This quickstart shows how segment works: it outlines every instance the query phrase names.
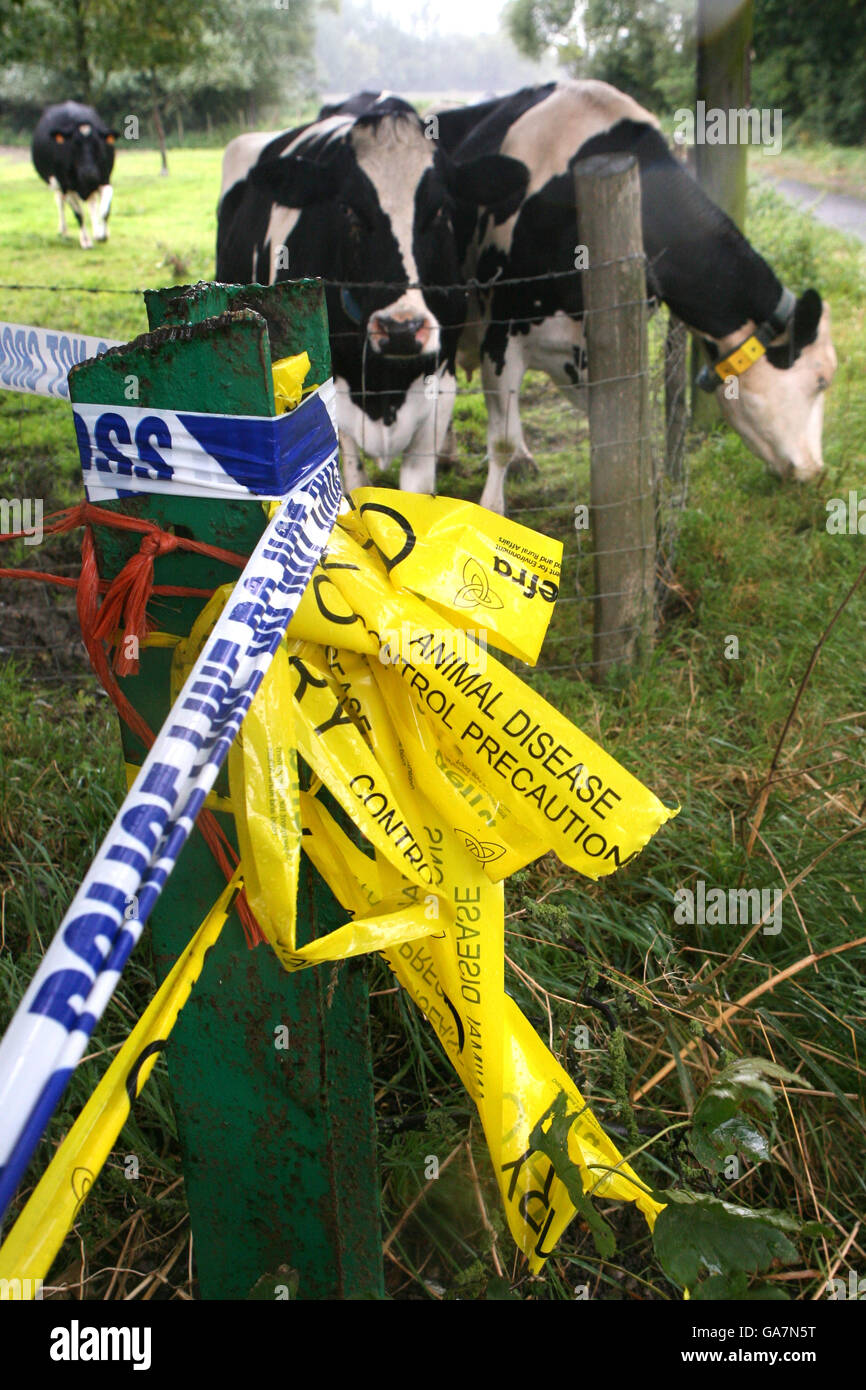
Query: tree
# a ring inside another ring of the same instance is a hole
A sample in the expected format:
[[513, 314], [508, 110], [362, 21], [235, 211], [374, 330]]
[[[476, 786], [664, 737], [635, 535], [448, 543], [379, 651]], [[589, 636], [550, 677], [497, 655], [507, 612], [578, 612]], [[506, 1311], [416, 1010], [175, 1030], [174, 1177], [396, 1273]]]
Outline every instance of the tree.
[[[43, 104], [72, 97], [97, 105], [105, 118], [117, 124], [123, 114], [149, 107], [166, 168], [164, 118], [170, 112], [190, 114], [193, 122], [244, 121], [281, 119], [285, 105], [312, 97], [316, 74], [313, 56], [316, 0], [0, 0], [0, 109], [7, 119], [27, 129]], [[337, 0], [319, 0], [327, 7]]]
[[[698, 0], [696, 98], [706, 103], [706, 109], [736, 110], [750, 105], [749, 62], [753, 22], [753, 0]], [[748, 146], [731, 140], [721, 144], [697, 143], [695, 149], [697, 178], [707, 193], [742, 229], [745, 219]]]
[[107, 32], [109, 4], [104, 0], [16, 0], [6, 0], [0, 6], [0, 35], [3, 39], [3, 54], [6, 61], [47, 68], [53, 71], [65, 96], [91, 103], [97, 98], [99, 85], [95, 57], [102, 45], [103, 35]]
[[693, 94], [693, 61], [691, 43], [693, 32], [694, 0], [578, 0], [509, 0], [505, 12], [505, 24], [518, 50], [535, 57], [552, 47], [566, 70], [576, 76], [600, 78], [625, 91], [652, 109], [691, 102]]
[[866, 140], [866, 7], [861, 0], [821, 0], [821, 4], [791, 4], [786, 0], [760, 0], [755, 9], [753, 89], [755, 104], [783, 109], [785, 123], [797, 121], [814, 135], [844, 144], [857, 144]]
[[276, 5], [273, 0], [236, 0], [218, 25], [209, 25], [194, 57], [180, 70], [165, 80], [166, 95], [174, 108], [187, 110], [199, 119], [208, 115], [220, 121], [233, 120], [243, 111], [244, 122], [253, 125], [280, 119], [287, 100], [295, 101], [313, 98], [315, 85], [314, 43], [316, 27], [315, 0], [292, 0], [284, 5]]
[[[750, 105], [749, 70], [753, 17], [753, 0], [698, 0], [697, 33], [696, 97], [705, 103], [705, 109], [737, 110]], [[748, 146], [732, 140], [721, 144], [698, 142], [695, 146], [695, 168], [698, 180], [706, 193], [742, 228], [745, 224]], [[696, 389], [692, 395], [692, 419], [696, 424], [708, 426], [718, 419], [719, 410], [716, 398]], [[696, 372], [702, 364], [700, 349], [692, 342], [692, 365]]]
[[[195, 58], [202, 45], [208, 24], [218, 24], [223, 14], [222, 0], [105, 0], [106, 8], [112, 12], [113, 42], [109, 42], [106, 58], [109, 67], [129, 67], [145, 79], [161, 156], [161, 173], [168, 174], [166, 142], [161, 110], [167, 80], [186, 66]], [[74, 5], [85, 0], [70, 0]]]

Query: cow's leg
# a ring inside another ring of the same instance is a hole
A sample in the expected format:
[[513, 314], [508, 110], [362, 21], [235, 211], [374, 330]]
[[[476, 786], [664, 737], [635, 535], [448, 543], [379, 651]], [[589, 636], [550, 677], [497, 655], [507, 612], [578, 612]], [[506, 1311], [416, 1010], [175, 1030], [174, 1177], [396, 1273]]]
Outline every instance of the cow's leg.
[[55, 175], [50, 177], [49, 186], [54, 190], [58, 213], [59, 224], [58, 229], [58, 234], [62, 237], [67, 236], [67, 228], [65, 214], [65, 196]]
[[[403, 491], [436, 494], [436, 461], [450, 432], [451, 419], [456, 391], [456, 377], [443, 368], [437, 375], [434, 411], [421, 409], [419, 424], [409, 446], [404, 452], [400, 472], [400, 487]], [[423, 383], [412, 388], [412, 392], [427, 391], [428, 376]]]
[[108, 221], [113, 199], [113, 188], [111, 184], [106, 184], [100, 189], [101, 201], [101, 215], [104, 226], [104, 239], [108, 240]]
[[400, 490], [415, 493], [436, 494], [436, 465], [437, 455], [435, 426], [433, 420], [428, 418], [422, 422], [403, 455], [400, 470]]
[[459, 453], [452, 420], [449, 425], [438, 454], [438, 464], [456, 464], [459, 460]]
[[73, 190], [66, 195], [75, 216], [79, 224], [79, 236], [80, 244], [83, 249], [90, 249], [93, 243], [87, 230], [84, 215], [84, 210], [78, 196]]
[[339, 430], [339, 437], [344, 491], [346, 495], [356, 488], [370, 485], [360, 459], [360, 452], [355, 439], [344, 430]]
[[103, 213], [103, 197], [104, 189], [98, 189], [91, 194], [87, 201], [94, 241], [106, 241], [108, 234], [107, 227]]
[[518, 343], [513, 339], [509, 339], [502, 371], [498, 372], [489, 358], [485, 357], [482, 363], [482, 376], [488, 412], [488, 474], [480, 504], [500, 514], [505, 514], [505, 480], [510, 464], [515, 463], [535, 469], [535, 463], [524, 441], [519, 414], [519, 391], [525, 371], [524, 359]]

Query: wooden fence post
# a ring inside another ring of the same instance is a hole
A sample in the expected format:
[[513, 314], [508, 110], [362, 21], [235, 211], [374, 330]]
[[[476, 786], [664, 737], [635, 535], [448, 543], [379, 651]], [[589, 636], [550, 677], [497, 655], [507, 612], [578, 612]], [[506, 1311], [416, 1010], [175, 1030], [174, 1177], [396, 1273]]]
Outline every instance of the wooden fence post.
[[677, 486], [682, 483], [686, 433], [689, 415], [688, 406], [688, 388], [689, 336], [684, 324], [669, 311], [664, 352], [665, 460], [665, 470], [671, 483]]
[[[205, 1299], [279, 1298], [324, 1299], [377, 1299], [384, 1295], [367, 991], [364, 973], [352, 962], [287, 975], [267, 944], [248, 950], [235, 912], [206, 958], [199, 980], [168, 1042], [167, 1057], [190, 1210], [200, 1293]], [[150, 333], [76, 370], [71, 386], [73, 400], [122, 405], [127, 382], [136, 384], [135, 404], [157, 409], [258, 416], [274, 415], [271, 361], [306, 349], [317, 383], [331, 374], [323, 287], [307, 281], [267, 287], [203, 285], [147, 293]], [[264, 510], [256, 498], [234, 502], [150, 493], [100, 505], [148, 519], [193, 539], [249, 554], [264, 529]], [[195, 828], [149, 920], [159, 978], [164, 977], [226, 882]], [[155, 731], [168, 714], [170, 650], [149, 646], [141, 652], [141, 673], [121, 679], [123, 691]], [[302, 861], [298, 898], [299, 945], [344, 923], [345, 915], [306, 858]], [[154, 582], [209, 589], [238, 578], [238, 570], [212, 557], [178, 551], [155, 558]], [[100, 574], [110, 580], [138, 548], [140, 536], [99, 526], [95, 528]], [[158, 600], [159, 628], [186, 636], [203, 604], [202, 598], [181, 597]], [[145, 750], [129, 728], [121, 727], [126, 761], [140, 765]], [[225, 833], [236, 846], [233, 816], [224, 809], [213, 811]], [[214, 790], [225, 799], [229, 785], [223, 768]], [[283, 1030], [289, 1046], [277, 1045]]]
[[645, 268], [641, 227], [641, 194], [637, 163], [633, 155], [596, 155], [578, 162], [574, 169], [579, 243], [587, 248], [587, 268], [583, 275], [584, 322], [588, 360], [591, 469], [590, 505], [592, 514], [595, 585], [593, 677], [600, 680], [612, 666], [630, 661], [651, 644], [654, 626], [655, 522], [649, 423], [648, 363]]

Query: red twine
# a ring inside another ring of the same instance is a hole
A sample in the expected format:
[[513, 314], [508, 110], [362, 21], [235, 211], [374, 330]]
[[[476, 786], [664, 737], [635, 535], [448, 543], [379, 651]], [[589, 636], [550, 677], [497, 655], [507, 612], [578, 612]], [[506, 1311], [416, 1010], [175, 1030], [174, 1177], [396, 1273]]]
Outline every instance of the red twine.
[[[83, 526], [81, 571], [78, 579], [28, 570], [0, 569], [0, 577], [41, 581], [75, 588], [81, 636], [94, 671], [121, 717], [148, 750], [155, 741], [155, 735], [118, 686], [105, 648], [121, 627], [113, 668], [119, 675], [138, 674], [138, 648], [148, 629], [147, 605], [152, 594], [171, 596], [210, 596], [212, 590], [153, 585], [154, 558], [178, 549], [209, 556], [242, 569], [249, 557], [167, 532], [153, 522], [121, 514], [84, 502], [49, 515], [43, 529], [46, 534], [59, 534]], [[99, 579], [93, 524], [143, 533], [140, 550], [129, 559], [111, 582]], [[227, 882], [231, 878], [239, 858], [212, 812], [202, 808], [196, 821]], [[235, 903], [249, 948], [266, 940], [242, 891]], [[0, 533], [0, 542], [20, 538], [32, 532]]]

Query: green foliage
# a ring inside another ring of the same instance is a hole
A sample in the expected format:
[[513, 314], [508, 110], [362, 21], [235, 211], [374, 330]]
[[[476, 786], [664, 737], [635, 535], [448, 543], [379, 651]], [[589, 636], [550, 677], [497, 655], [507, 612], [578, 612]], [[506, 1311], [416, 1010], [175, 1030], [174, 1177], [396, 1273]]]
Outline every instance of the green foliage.
[[506, 28], [519, 51], [534, 59], [540, 58], [549, 45], [556, 43], [561, 45], [569, 40], [574, 31], [572, 25], [575, 8], [573, 0], [508, 0], [503, 12]]
[[753, 1113], [757, 1110], [771, 1117], [775, 1106], [775, 1095], [766, 1077], [798, 1084], [799, 1078], [784, 1067], [761, 1058], [741, 1058], [729, 1065], [704, 1091], [693, 1115], [694, 1124], [711, 1131], [743, 1111]]
[[[670, 1191], [657, 1195], [667, 1204], [656, 1220], [653, 1236], [655, 1252], [666, 1274], [676, 1283], [691, 1290], [703, 1273], [727, 1278], [763, 1272], [776, 1260], [789, 1264], [797, 1258], [797, 1250], [789, 1236], [803, 1232], [803, 1224], [787, 1213], [769, 1210], [755, 1211], [723, 1201], [713, 1196], [677, 1191]], [[730, 1291], [723, 1296], [733, 1297]]]
[[724, 1300], [747, 1301], [789, 1301], [789, 1296], [779, 1285], [765, 1284], [750, 1285], [748, 1275], [742, 1271], [734, 1271], [728, 1274], [714, 1274], [703, 1280], [690, 1293], [692, 1301], [713, 1301]]
[[766, 1161], [770, 1156], [767, 1140], [751, 1121], [739, 1114], [716, 1125], [696, 1125], [690, 1136], [691, 1148], [700, 1163], [711, 1170], [721, 1171], [729, 1157], [740, 1153], [747, 1154], [757, 1162]]
[[616, 1245], [615, 1234], [584, 1190], [582, 1170], [571, 1158], [568, 1149], [568, 1136], [574, 1122], [580, 1112], [568, 1111], [569, 1100], [565, 1092], [560, 1092], [552, 1104], [534, 1127], [529, 1140], [529, 1149], [544, 1153], [555, 1167], [557, 1176], [565, 1185], [572, 1203], [591, 1230], [596, 1249], [601, 1258], [611, 1258]]
[[783, 109], [785, 123], [797, 121], [814, 136], [854, 146], [866, 139], [866, 7], [854, 0], [821, 0], [821, 5], [791, 5], [788, 0], [760, 0], [755, 6], [752, 99], [758, 106], [774, 106]]
[[693, 1113], [690, 1141], [693, 1152], [700, 1162], [712, 1170], [720, 1171], [729, 1156], [744, 1152], [760, 1162], [769, 1158], [769, 1149], [765, 1138], [752, 1119], [755, 1115], [771, 1119], [775, 1106], [775, 1094], [766, 1077], [797, 1084], [799, 1079], [790, 1071], [772, 1062], [759, 1058], [740, 1058], [728, 1065], [705, 1089]]
[[254, 122], [259, 110], [312, 94], [315, 0], [292, 0], [283, 7], [270, 0], [85, 0], [21, 0], [20, 4], [0, 10], [0, 36], [9, 36], [0, 65], [0, 101], [26, 128], [40, 107], [60, 94], [96, 103], [105, 118], [116, 121], [124, 114], [150, 104], [156, 91], [168, 112], [183, 112], [194, 121], [236, 119], [239, 111]]
[[[552, 48], [569, 73], [605, 79], [661, 114], [693, 104], [695, 88], [695, 0], [510, 0], [504, 11], [505, 24], [518, 50], [536, 59]], [[795, 124], [815, 137], [854, 146], [866, 139], [866, 7], [854, 0], [823, 0], [820, 5], [792, 5], [789, 0], [758, 0], [754, 5], [754, 54], [751, 97], [754, 106], [782, 109], [787, 141]]]
[[580, 0], [510, 0], [504, 11], [505, 24], [518, 50], [536, 58], [552, 47], [568, 72], [575, 76], [600, 78], [623, 90], [647, 106], [663, 110], [692, 101], [694, 89], [694, 0]]

